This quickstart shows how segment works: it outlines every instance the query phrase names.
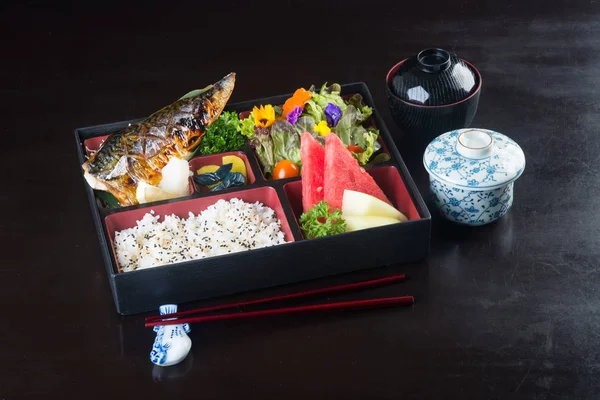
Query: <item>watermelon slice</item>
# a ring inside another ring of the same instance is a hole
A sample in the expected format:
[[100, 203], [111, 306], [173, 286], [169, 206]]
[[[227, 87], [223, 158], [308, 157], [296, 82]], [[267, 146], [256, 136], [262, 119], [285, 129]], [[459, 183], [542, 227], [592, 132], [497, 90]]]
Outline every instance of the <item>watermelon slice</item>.
[[384, 201], [391, 205], [390, 201], [368, 172], [363, 168], [359, 164], [337, 135], [332, 133], [325, 136], [325, 162], [323, 179], [324, 199], [328, 203], [331, 208], [342, 208], [342, 202], [344, 190], [348, 189], [368, 194]]
[[302, 171], [302, 195], [303, 211], [306, 212], [316, 204], [324, 199], [323, 183], [324, 179], [324, 167], [325, 149], [308, 131], [301, 134], [301, 149]]

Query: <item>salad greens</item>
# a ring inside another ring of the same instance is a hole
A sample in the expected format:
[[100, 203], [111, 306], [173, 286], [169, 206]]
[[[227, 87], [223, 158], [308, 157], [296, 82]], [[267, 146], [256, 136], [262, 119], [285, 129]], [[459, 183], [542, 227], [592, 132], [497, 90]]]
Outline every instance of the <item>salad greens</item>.
[[327, 201], [320, 201], [309, 210], [301, 215], [300, 220], [301, 227], [307, 238], [317, 238], [345, 232], [346, 227], [346, 223], [342, 216], [341, 210], [337, 208], [331, 211]]
[[271, 136], [273, 143], [274, 161], [276, 163], [282, 160], [289, 160], [299, 166], [301, 165], [300, 146], [300, 135], [298, 135], [292, 124], [285, 120], [276, 120], [271, 127]]
[[315, 135], [315, 130], [314, 128], [316, 123], [314, 119], [310, 116], [301, 116], [294, 125], [294, 128], [296, 132], [300, 135], [305, 132], [308, 132], [314, 135]]
[[340, 138], [346, 146], [353, 145], [359, 146], [363, 151], [359, 153], [353, 153], [358, 160], [360, 164], [364, 165], [369, 161], [374, 152], [380, 150], [380, 145], [377, 141], [379, 134], [378, 130], [372, 127], [365, 128], [361, 123], [361, 120], [364, 115], [359, 109], [352, 105], [348, 105], [345, 112], [340, 119], [337, 125], [333, 130]]
[[270, 131], [266, 128], [255, 128], [254, 136], [251, 138], [250, 144], [254, 149], [259, 161], [263, 167], [265, 174], [271, 174], [276, 163], [274, 153], [274, 143], [271, 137]]
[[341, 87], [339, 84], [335, 83], [328, 87], [326, 83], [321, 87], [320, 92], [316, 92], [315, 87], [311, 86], [309, 90], [312, 94], [311, 98], [306, 105], [307, 113], [313, 117], [317, 123], [322, 120], [326, 120], [326, 116], [324, 111], [329, 104], [332, 104], [340, 108], [343, 113], [347, 106], [340, 94], [341, 92]]
[[364, 122], [372, 115], [373, 109], [366, 105], [362, 104], [362, 96], [358, 94], [355, 94], [349, 98], [348, 103], [354, 106], [357, 112], [358, 116], [358, 122]]
[[282, 106], [264, 105], [254, 108], [247, 118], [240, 122], [240, 133], [249, 139], [266, 174], [271, 174], [275, 165], [281, 160], [288, 160], [301, 167], [300, 148], [300, 135], [307, 131], [321, 142], [324, 136], [332, 133], [338, 135], [361, 165], [378, 162], [389, 159], [389, 157], [380, 157], [378, 153], [381, 148], [379, 141], [379, 131], [368, 122], [374, 110], [363, 103], [361, 94], [354, 94], [346, 99], [342, 97], [340, 84], [335, 83], [329, 86], [325, 82], [318, 91], [313, 84], [308, 91], [300, 87]]
[[244, 136], [249, 139], [253, 138], [255, 134], [255, 123], [253, 113], [251, 112], [248, 117], [241, 120], [240, 123], [239, 127], [240, 133]]

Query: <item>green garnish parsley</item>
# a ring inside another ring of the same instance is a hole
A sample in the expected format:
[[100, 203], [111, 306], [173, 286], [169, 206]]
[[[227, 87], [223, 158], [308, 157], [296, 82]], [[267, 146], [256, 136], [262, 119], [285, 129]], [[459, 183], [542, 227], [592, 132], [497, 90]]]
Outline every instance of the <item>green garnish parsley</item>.
[[313, 206], [307, 213], [303, 213], [300, 218], [300, 225], [307, 238], [317, 238], [341, 233], [345, 232], [346, 226], [346, 222], [342, 217], [341, 210], [337, 208], [330, 212], [328, 203], [325, 201], [321, 201]]
[[215, 121], [206, 128], [206, 132], [202, 139], [199, 152], [203, 155], [207, 155], [221, 153], [235, 150], [239, 150], [245, 145], [245, 139], [240, 133], [238, 129], [240, 122], [237, 113], [224, 111]]

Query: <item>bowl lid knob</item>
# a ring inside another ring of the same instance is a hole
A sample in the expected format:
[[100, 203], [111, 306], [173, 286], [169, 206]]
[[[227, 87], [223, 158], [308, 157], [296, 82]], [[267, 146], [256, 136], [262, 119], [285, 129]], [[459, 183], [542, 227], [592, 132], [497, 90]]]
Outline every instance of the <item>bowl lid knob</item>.
[[436, 48], [430, 48], [422, 50], [418, 53], [417, 57], [417, 61], [419, 68], [423, 71], [427, 73], [438, 73], [443, 71], [450, 67], [451, 63], [450, 58], [450, 54], [446, 51], [442, 49]]
[[457, 138], [456, 149], [458, 153], [465, 157], [473, 159], [482, 159], [491, 156], [493, 153], [494, 147], [492, 146], [493, 142], [493, 136], [484, 130], [474, 129], [468, 129], [459, 133]]

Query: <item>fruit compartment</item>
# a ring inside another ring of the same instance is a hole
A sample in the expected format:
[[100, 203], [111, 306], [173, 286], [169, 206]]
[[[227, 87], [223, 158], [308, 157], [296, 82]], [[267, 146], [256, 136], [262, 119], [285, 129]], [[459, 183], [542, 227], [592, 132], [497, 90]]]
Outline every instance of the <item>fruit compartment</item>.
[[[259, 202], [273, 209], [280, 223], [280, 229], [283, 233], [286, 243], [295, 242], [295, 236], [288, 221], [288, 216], [284, 210], [284, 206], [275, 188], [266, 186], [247, 189], [235, 192], [221, 193], [216, 193], [210, 196], [200, 197], [186, 200], [116, 212], [104, 217], [106, 233], [112, 253], [113, 271], [117, 273], [128, 273], [137, 271], [123, 272], [121, 267], [119, 266], [115, 243], [115, 232], [134, 227], [148, 212], [159, 217], [158, 222], [163, 222], [166, 215], [173, 215], [184, 219], [188, 218], [190, 212], [197, 215], [220, 200], [230, 200], [236, 198], [249, 203]], [[192, 262], [209, 258], [228, 256], [238, 254], [235, 252], [225, 254], [157, 266], [151, 268], [171, 268], [177, 264]], [[243, 252], [250, 252], [258, 249], [243, 250]]]
[[[369, 173], [391, 202], [393, 206], [405, 215], [411, 222], [423, 218], [418, 211], [416, 206], [398, 170], [395, 166], [377, 166], [366, 171]], [[303, 212], [302, 199], [302, 180], [286, 183], [283, 187], [288, 203], [292, 210], [296, 224], [300, 227], [299, 219]]]

